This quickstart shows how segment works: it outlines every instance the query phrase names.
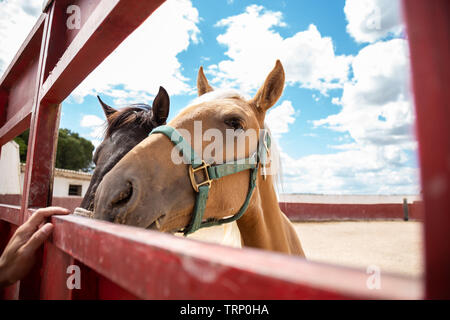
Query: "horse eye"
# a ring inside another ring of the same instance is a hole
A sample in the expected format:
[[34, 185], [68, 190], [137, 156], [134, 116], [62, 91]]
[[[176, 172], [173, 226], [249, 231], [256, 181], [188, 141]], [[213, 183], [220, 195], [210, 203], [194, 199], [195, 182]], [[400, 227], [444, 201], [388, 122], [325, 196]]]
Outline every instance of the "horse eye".
[[235, 130], [243, 129], [243, 123], [241, 119], [237, 118], [232, 118], [224, 121], [226, 125], [234, 129]]

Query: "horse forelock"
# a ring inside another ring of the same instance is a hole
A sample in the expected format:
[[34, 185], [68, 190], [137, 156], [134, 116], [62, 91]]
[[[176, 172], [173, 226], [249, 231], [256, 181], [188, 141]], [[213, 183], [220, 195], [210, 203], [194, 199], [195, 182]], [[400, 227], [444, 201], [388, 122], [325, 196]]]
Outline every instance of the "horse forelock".
[[249, 99], [248, 98], [248, 97], [240, 92], [234, 89], [218, 89], [204, 94], [196, 98], [189, 103], [187, 107], [190, 107], [201, 103], [208, 102], [216, 100], [234, 98], [239, 98], [245, 100]]

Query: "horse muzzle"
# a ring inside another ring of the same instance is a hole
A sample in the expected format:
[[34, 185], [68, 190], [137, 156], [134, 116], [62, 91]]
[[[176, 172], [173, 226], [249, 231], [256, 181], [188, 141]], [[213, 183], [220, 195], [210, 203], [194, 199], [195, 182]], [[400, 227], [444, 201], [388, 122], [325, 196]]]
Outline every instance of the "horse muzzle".
[[140, 198], [140, 190], [138, 180], [127, 177], [119, 178], [116, 176], [111, 178], [107, 175], [100, 184], [97, 190], [94, 203], [94, 213], [93, 217], [99, 219], [122, 224], [135, 225], [140, 225], [140, 221], [133, 221], [134, 219], [129, 214], [135, 210]]

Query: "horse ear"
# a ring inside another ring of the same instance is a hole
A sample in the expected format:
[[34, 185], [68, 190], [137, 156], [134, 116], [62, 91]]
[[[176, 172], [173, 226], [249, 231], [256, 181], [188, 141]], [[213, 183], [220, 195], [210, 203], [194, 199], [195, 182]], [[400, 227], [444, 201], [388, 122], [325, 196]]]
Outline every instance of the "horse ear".
[[207, 79], [204, 73], [203, 68], [202, 66], [199, 68], [197, 80], [198, 96], [200, 96], [208, 92], [210, 92], [214, 90], [209, 84]]
[[255, 96], [251, 101], [253, 103], [262, 111], [265, 111], [271, 107], [277, 102], [280, 97], [282, 93], [284, 88], [285, 76], [284, 70], [280, 60], [277, 60], [275, 66], [266, 79], [263, 86], [259, 89]]
[[161, 125], [165, 123], [168, 117], [170, 104], [170, 99], [168, 94], [165, 89], [161, 86], [160, 85], [159, 91], [153, 102], [152, 107], [153, 116], [152, 119], [155, 122], [159, 125]]
[[113, 114], [116, 112], [117, 112], [117, 110], [111, 107], [104, 102], [103, 102], [101, 98], [97, 95], [97, 97], [101, 105], [105, 115], [107, 119]]

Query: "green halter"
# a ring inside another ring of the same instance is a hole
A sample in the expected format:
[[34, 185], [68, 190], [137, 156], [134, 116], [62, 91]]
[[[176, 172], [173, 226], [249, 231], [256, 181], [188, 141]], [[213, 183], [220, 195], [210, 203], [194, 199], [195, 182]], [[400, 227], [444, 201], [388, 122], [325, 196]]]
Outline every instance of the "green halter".
[[[258, 151], [252, 156], [245, 159], [218, 165], [210, 165], [200, 158], [177, 130], [169, 126], [165, 125], [153, 129], [150, 135], [160, 133], [166, 135], [175, 146], [189, 165], [189, 176], [193, 187], [197, 194], [192, 219], [188, 227], [183, 230], [185, 236], [192, 233], [201, 228], [222, 224], [234, 221], [240, 218], [246, 211], [256, 184], [258, 166], [260, 163], [264, 171], [267, 164], [271, 140], [268, 131], [264, 130], [263, 135], [258, 144]], [[230, 217], [217, 220], [213, 218], [203, 221], [203, 217], [212, 181], [228, 175], [240, 172], [246, 170], [250, 170], [250, 177], [248, 193], [243, 205], [237, 213]], [[200, 183], [196, 182], [195, 173], [199, 171], [203, 171], [206, 180]]]

